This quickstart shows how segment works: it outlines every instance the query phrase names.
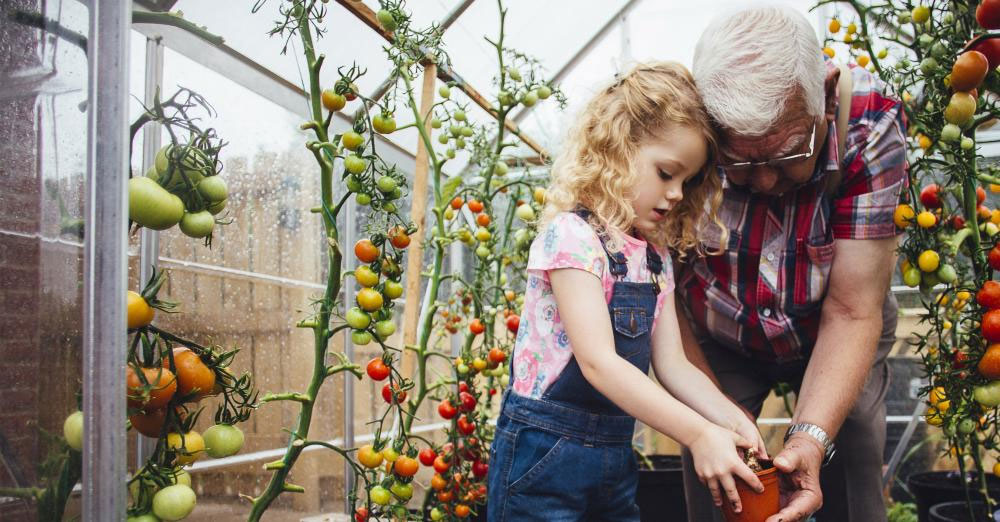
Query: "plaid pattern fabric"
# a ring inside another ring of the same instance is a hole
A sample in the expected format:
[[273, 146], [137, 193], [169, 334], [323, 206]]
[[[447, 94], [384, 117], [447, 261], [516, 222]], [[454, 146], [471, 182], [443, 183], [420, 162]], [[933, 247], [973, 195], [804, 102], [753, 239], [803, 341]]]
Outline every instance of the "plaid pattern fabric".
[[724, 181], [724, 198], [719, 215], [730, 233], [726, 244], [721, 244], [716, 227], [709, 227], [702, 239], [710, 250], [721, 250], [723, 254], [693, 260], [678, 269], [678, 290], [682, 293], [697, 332], [758, 360], [788, 362], [806, 357], [817, 339], [821, 303], [827, 290], [835, 239], [881, 239], [897, 235], [892, 215], [902, 189], [907, 185], [905, 146], [905, 115], [900, 102], [884, 95], [884, 85], [861, 67], [852, 67], [853, 88], [843, 172], [839, 186], [826, 190], [830, 173], [838, 170], [836, 122], [830, 122], [828, 136], [815, 172], [809, 182], [780, 196], [759, 195]]

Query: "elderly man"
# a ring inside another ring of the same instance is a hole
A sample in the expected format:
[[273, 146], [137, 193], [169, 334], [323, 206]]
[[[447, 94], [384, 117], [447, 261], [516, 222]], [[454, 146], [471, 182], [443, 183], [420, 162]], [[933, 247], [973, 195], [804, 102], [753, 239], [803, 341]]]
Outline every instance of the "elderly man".
[[[692, 71], [708, 110], [721, 129], [720, 166], [726, 176], [721, 215], [728, 237], [713, 226], [705, 231], [705, 245], [722, 255], [693, 259], [678, 268], [678, 301], [688, 318], [681, 321], [686, 353], [734, 400], [756, 416], [775, 382], [788, 382], [798, 390], [797, 405], [781, 451], [773, 459], [784, 476], [781, 511], [766, 522], [805, 520], [814, 512], [819, 521], [870, 522], [886, 519], [880, 481], [885, 433], [886, 356], [895, 338], [896, 304], [888, 290], [895, 254], [897, 232], [891, 216], [906, 182], [904, 113], [900, 102], [884, 95], [883, 85], [861, 67], [839, 68], [824, 59], [813, 28], [801, 14], [783, 7], [753, 7], [718, 18], [705, 30], [696, 48]], [[698, 481], [687, 458], [685, 476], [690, 521], [722, 520], [707, 491]]]

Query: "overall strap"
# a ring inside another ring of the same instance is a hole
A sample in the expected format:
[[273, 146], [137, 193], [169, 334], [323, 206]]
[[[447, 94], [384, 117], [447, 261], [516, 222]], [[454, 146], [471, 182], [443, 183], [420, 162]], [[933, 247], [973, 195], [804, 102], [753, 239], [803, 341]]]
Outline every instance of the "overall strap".
[[[607, 246], [608, 237], [603, 228], [595, 227], [591, 224], [595, 231], [609, 260], [609, 270], [617, 279], [624, 278], [628, 271], [627, 262], [623, 253], [619, 252], [611, 252]], [[654, 277], [662, 273], [663, 269], [663, 260], [647, 240], [646, 253], [646, 257], [647, 265]], [[592, 214], [587, 208], [579, 207], [572, 212], [589, 223], [589, 218]], [[659, 291], [659, 286], [657, 282], [657, 294]]]

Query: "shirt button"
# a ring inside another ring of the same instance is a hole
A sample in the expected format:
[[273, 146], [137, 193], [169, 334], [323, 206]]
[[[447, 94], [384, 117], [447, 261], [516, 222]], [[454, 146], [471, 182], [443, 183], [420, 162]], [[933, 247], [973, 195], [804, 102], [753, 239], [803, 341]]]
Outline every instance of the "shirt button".
[[775, 258], [775, 257], [774, 253], [769, 253], [766, 255], [766, 259], [771, 262], [773, 262]]
[[764, 315], [766, 317], [770, 317], [772, 313], [771, 309], [769, 308], [764, 308], [762, 311], [762, 315]]

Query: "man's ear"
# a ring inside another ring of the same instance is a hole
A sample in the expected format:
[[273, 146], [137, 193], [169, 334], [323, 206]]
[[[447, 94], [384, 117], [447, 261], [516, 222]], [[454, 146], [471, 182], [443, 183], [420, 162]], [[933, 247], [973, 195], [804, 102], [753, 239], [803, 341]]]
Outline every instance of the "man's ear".
[[828, 122], [834, 121], [836, 117], [837, 109], [836, 105], [839, 98], [838, 86], [839, 78], [841, 71], [839, 67], [835, 67], [830, 70], [828, 70], [824, 82], [825, 104], [825, 117]]

